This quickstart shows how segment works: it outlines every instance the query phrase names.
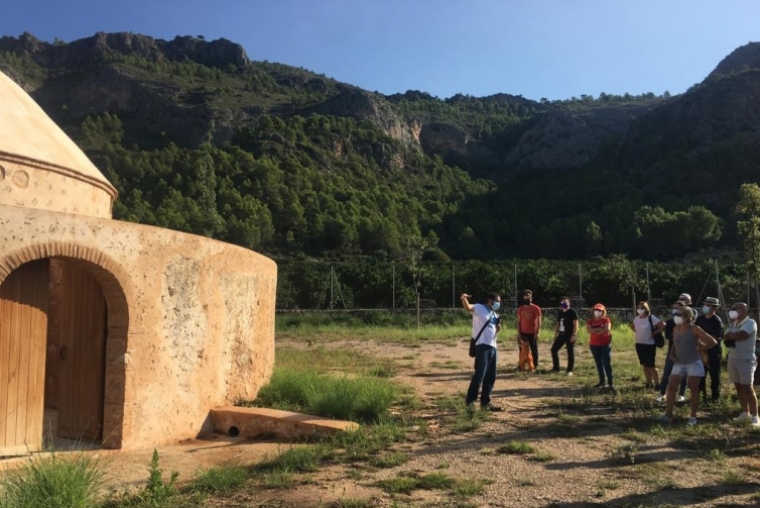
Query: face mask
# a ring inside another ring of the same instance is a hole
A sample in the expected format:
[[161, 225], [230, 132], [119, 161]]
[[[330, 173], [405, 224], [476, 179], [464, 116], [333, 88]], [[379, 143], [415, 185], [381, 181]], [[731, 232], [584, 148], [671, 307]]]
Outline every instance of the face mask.
[[730, 310], [728, 314], [730, 319], [735, 320], [738, 318], [738, 312], [734, 310]]
[[500, 306], [500, 302], [498, 301], [496, 301], [492, 303], [492, 310], [496, 311], [499, 310]]
[[599, 310], [595, 310], [594, 313], [595, 317], [599, 318], [600, 317], [602, 316], [603, 312]]
[[570, 306], [568, 304], [563, 302], [562, 304], [561, 302], [561, 308], [566, 309]]
[[524, 305], [529, 305], [531, 304], [531, 300], [529, 299], [524, 299]]
[[677, 315], [678, 311], [675, 309], [674, 308], [671, 312], [672, 315], [675, 316]]
[[676, 316], [672, 319], [674, 319], [674, 323], [677, 325], [681, 325], [684, 321], [684, 319], [680, 316]]
[[640, 308], [641, 309], [637, 309], [637, 312], [639, 316], [644, 315], [646, 311], [645, 310]]
[[708, 306], [703, 306], [702, 310], [703, 314], [709, 314], [712, 310], [712, 308]]

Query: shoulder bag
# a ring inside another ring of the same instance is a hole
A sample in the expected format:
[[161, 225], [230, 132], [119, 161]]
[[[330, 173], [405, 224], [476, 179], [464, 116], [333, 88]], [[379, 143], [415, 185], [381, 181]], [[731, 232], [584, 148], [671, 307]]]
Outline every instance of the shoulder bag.
[[[654, 340], [656, 348], [661, 348], [663, 347], [665, 343], [665, 339], [662, 333], [663, 332], [658, 332], [652, 336]], [[648, 318], [651, 329], [654, 333], [655, 328], [653, 324], [651, 315], [649, 315]]]
[[479, 332], [475, 338], [471, 338], [469, 346], [469, 356], [474, 358], [476, 355], [476, 344], [485, 329], [489, 324], [491, 320], [491, 315], [490, 312], [488, 318], [486, 322]]

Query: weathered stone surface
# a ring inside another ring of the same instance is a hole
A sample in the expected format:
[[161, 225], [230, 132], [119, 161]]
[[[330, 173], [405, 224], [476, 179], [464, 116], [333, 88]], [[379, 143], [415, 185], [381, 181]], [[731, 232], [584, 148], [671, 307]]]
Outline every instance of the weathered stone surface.
[[[103, 433], [103, 446], [115, 448], [144, 448], [191, 438], [210, 429], [209, 410], [253, 398], [271, 375], [274, 362], [274, 311], [277, 271], [274, 261], [249, 250], [198, 236], [110, 219], [115, 190], [99, 171], [23, 91], [0, 72], [0, 284], [15, 268], [37, 259], [66, 259], [91, 273], [102, 288], [107, 307]], [[57, 366], [51, 356], [58, 344], [51, 340], [45, 360], [51, 371], [45, 393], [55, 397], [54, 376]], [[51, 263], [52, 284], [56, 285], [55, 263]]]
[[214, 430], [219, 433], [250, 438], [273, 435], [284, 438], [297, 438], [319, 433], [331, 433], [354, 430], [358, 428], [358, 424], [348, 421], [335, 420], [321, 417], [286, 411], [263, 408], [225, 407], [210, 411], [210, 415]]

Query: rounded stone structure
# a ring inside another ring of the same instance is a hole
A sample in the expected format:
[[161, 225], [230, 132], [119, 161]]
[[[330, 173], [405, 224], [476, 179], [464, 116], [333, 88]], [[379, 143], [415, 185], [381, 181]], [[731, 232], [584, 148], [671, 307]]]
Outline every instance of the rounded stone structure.
[[0, 71], [0, 185], [0, 205], [5, 205], [54, 211], [99, 217], [110, 218], [113, 202], [117, 195], [116, 190], [78, 147], [15, 82]]
[[200, 236], [110, 219], [116, 191], [83, 153], [22, 89], [0, 72], [0, 457], [18, 455], [53, 447], [55, 442], [44, 443], [43, 435], [123, 449], [147, 448], [196, 437], [212, 430], [210, 411], [254, 398], [272, 374], [274, 363], [274, 315], [277, 267], [272, 260], [253, 251]]

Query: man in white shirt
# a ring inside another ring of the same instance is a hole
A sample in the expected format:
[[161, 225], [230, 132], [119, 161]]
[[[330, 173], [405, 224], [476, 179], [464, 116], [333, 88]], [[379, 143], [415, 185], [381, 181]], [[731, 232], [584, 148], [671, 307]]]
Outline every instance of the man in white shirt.
[[729, 329], [724, 335], [724, 343], [728, 348], [728, 365], [729, 381], [735, 385], [740, 403], [742, 412], [734, 421], [741, 422], [749, 421], [754, 426], [760, 426], [760, 420], [758, 420], [758, 400], [753, 387], [753, 379], [757, 364], [755, 353], [757, 334], [757, 325], [755, 321], [747, 316], [748, 308], [746, 304], [741, 302], [737, 302], [732, 305], [729, 315], [731, 321]]
[[486, 304], [470, 304], [468, 300], [470, 295], [464, 294], [460, 297], [463, 308], [472, 315], [472, 337], [476, 339], [475, 370], [467, 393], [466, 404], [471, 407], [477, 399], [482, 383], [481, 402], [481, 408], [490, 411], [502, 411], [502, 408], [491, 404], [490, 397], [496, 378], [497, 352], [497, 335], [501, 328], [499, 315], [495, 313], [500, 309], [501, 299], [495, 292], [488, 295]]

